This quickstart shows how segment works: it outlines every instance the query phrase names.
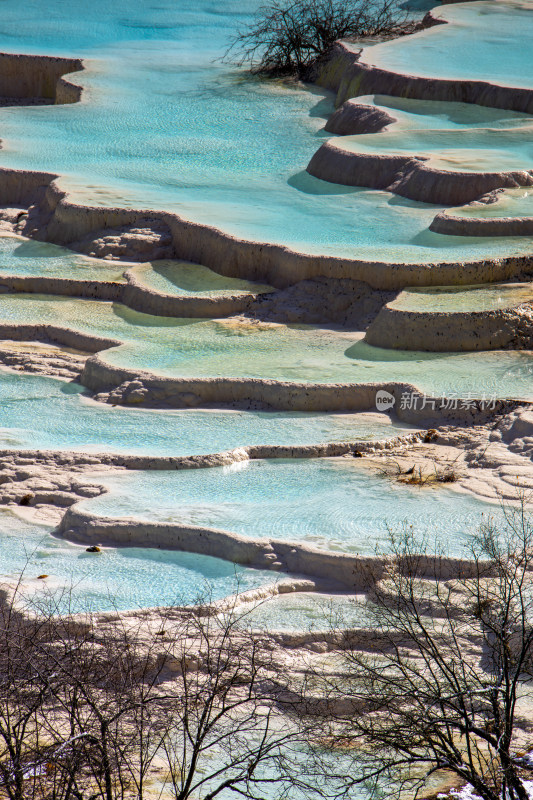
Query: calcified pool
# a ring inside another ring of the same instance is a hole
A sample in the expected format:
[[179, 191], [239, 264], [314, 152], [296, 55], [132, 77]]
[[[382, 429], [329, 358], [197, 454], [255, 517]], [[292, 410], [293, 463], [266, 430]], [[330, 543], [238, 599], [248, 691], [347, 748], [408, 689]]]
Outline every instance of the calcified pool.
[[272, 287], [252, 282], [224, 277], [201, 265], [186, 262], [168, 261], [162, 261], [133, 267], [131, 271], [134, 276], [146, 286], [161, 293], [179, 295], [210, 296], [220, 296], [252, 293], [259, 293], [272, 291]]
[[56, 0], [52, 9], [41, 0], [34, 0], [30, 9], [13, 0], [5, 0], [0, 31], [0, 49], [5, 51], [77, 56], [86, 59], [86, 70], [73, 77], [86, 90], [81, 104], [54, 107], [3, 108], [1, 135], [4, 142], [0, 165], [60, 173], [61, 183], [80, 203], [172, 210], [244, 238], [285, 244], [305, 252], [414, 263], [476, 259], [487, 255], [524, 253], [528, 243], [515, 239], [478, 240], [432, 234], [427, 230], [438, 208], [395, 198], [381, 192], [328, 185], [303, 171], [324, 136], [323, 123], [333, 109], [333, 96], [309, 87], [278, 82], [266, 83], [248, 78], [244, 71], [219, 61], [236, 30], [247, 22], [259, 4], [258, 0], [220, 3], [208, 0], [133, 6], [125, 0], [87, 4]]
[[461, 130], [460, 138], [456, 129], [433, 130], [429, 129], [411, 130], [408, 136], [402, 128], [393, 126], [391, 130], [382, 132], [379, 136], [369, 136], [365, 134], [354, 136], [343, 136], [340, 140], [344, 149], [348, 151], [373, 155], [390, 155], [401, 154], [413, 156], [423, 155], [429, 159], [429, 167], [450, 171], [485, 172], [518, 171], [528, 169], [533, 159], [533, 146], [531, 142], [532, 127], [488, 128]]
[[[427, 229], [442, 206], [422, 204], [381, 191], [325, 183], [306, 173], [306, 165], [327, 135], [322, 127], [335, 106], [332, 93], [299, 83], [259, 81], [219, 59], [236, 30], [250, 20], [260, 0], [187, 0], [154, 4], [55, 2], [4, 0], [0, 25], [0, 51], [82, 57], [86, 70], [67, 77], [84, 88], [81, 104], [2, 108], [0, 166], [53, 172], [76, 203], [165, 210], [255, 242], [275, 242], [304, 253], [418, 265], [449, 264], [531, 254], [531, 240], [525, 237], [449, 237]], [[363, 332], [235, 318], [198, 319], [151, 316], [118, 303], [15, 292], [0, 295], [0, 324], [37, 324], [57, 326], [122, 342], [99, 357], [126, 370], [185, 378], [239, 378], [316, 383], [411, 383], [427, 394], [533, 399], [533, 352], [430, 353], [376, 349], [362, 341]], [[483, 516], [500, 513], [495, 506], [449, 489], [423, 489], [396, 484], [349, 459], [242, 462], [231, 467], [179, 471], [100, 473], [90, 479], [109, 490], [80, 507], [95, 515], [220, 528], [250, 537], [294, 540], [332, 550], [370, 554], [386, 540], [387, 526], [414, 525], [432, 552], [440, 545], [457, 556]], [[253, 444], [295, 445], [383, 438], [407, 431], [384, 414], [314, 414], [212, 409], [165, 411], [112, 407], [94, 402], [78, 383], [0, 371], [0, 450], [48, 449], [172, 456], [206, 454]], [[277, 579], [275, 573], [246, 569], [208, 557], [139, 548], [107, 549], [95, 556], [50, 535], [53, 527], [1, 510], [0, 572], [12, 577], [25, 566], [29, 592], [43, 573], [49, 589], [75, 585], [75, 607], [120, 608], [193, 602], [206, 585], [215, 599]], [[421, 155], [442, 169], [467, 171], [531, 170], [531, 117], [521, 113], [458, 103], [379, 96], [359, 98], [396, 118], [384, 133], [343, 138], [345, 148], [368, 153]], [[364, 50], [362, 61], [402, 72], [529, 87], [527, 47], [533, 28], [531, 5], [515, 0], [484, 1], [437, 9], [451, 23]], [[143, 286], [163, 294], [210, 298], [269, 291], [272, 287], [223, 276], [201, 265], [170, 261], [136, 265], [98, 261], [46, 243], [0, 237], [0, 275], [60, 278], [125, 283], [125, 269]], [[533, 299], [528, 284], [405, 290], [392, 306], [421, 312], [487, 310]], [[258, 627], [302, 627], [319, 622], [326, 613], [317, 597], [282, 597], [254, 612]], [[531, 210], [528, 188], [502, 193], [495, 204], [458, 209], [458, 214], [519, 216]], [[351, 608], [354, 624], [366, 620], [360, 605]]]
[[0, 323], [37, 323], [60, 324], [73, 330], [119, 339], [125, 344], [106, 351], [104, 356], [107, 361], [118, 366], [180, 377], [251, 377], [310, 382], [409, 382], [428, 394], [467, 396], [493, 395], [497, 397], [526, 399], [533, 398], [533, 353], [512, 351], [447, 354], [389, 350], [373, 347], [360, 340], [364, 334], [302, 325], [284, 325], [241, 319], [198, 320], [156, 317], [134, 311], [121, 304], [38, 295], [5, 295], [0, 305]]
[[488, 81], [506, 86], [532, 88], [533, 82], [528, 68], [529, 56], [528, 43], [533, 33], [533, 19], [529, 0], [485, 0], [474, 3], [469, 2], [449, 5], [435, 10], [436, 17], [451, 24], [428, 29], [415, 37], [398, 42], [387, 42], [365, 50], [364, 61], [400, 73], [423, 76]]
[[70, 251], [51, 243], [30, 240], [14, 236], [0, 236], [0, 275], [41, 276], [121, 282], [126, 265], [117, 264], [91, 258]]
[[299, 541], [334, 550], [372, 554], [379, 543], [385, 548], [388, 525], [395, 529], [404, 522], [412, 524], [420, 535], [428, 534], [428, 549], [433, 551], [440, 541], [441, 547], [456, 555], [463, 553], [468, 536], [481, 522], [482, 514], [498, 515], [498, 507], [463, 493], [444, 489], [432, 490], [398, 484], [362, 468], [356, 459], [339, 459], [279, 460], [263, 460], [242, 462], [226, 467], [170, 472], [137, 472], [95, 476], [94, 482], [107, 487], [108, 493], [80, 504], [83, 509], [96, 515], [164, 522], [174, 522], [223, 529], [250, 536]]
[[440, 287], [432, 289], [409, 289], [402, 291], [395, 300], [388, 304], [391, 308], [404, 311], [429, 312], [447, 312], [458, 311], [462, 312], [489, 311], [495, 309], [512, 307], [520, 304], [533, 302], [533, 284], [503, 284], [481, 285], [465, 287]]
[[446, 213], [452, 216], [484, 218], [504, 218], [509, 217], [513, 218], [528, 217], [533, 217], [533, 192], [531, 188], [518, 188], [516, 189], [508, 189], [502, 192], [495, 198], [496, 202], [485, 204], [478, 203], [460, 207], [448, 209]]
[[137, 453], [173, 456], [217, 452], [251, 444], [304, 444], [334, 441], [361, 440], [401, 435], [411, 428], [392, 421], [387, 415], [378, 413], [354, 414], [284, 413], [280, 412], [204, 410], [157, 411], [105, 406], [89, 399], [79, 385], [50, 378], [0, 371], [0, 449], [61, 449], [103, 452]]
[[[0, 551], [0, 578], [23, 575], [22, 594], [31, 597], [34, 591], [44, 589], [51, 593], [60, 610], [123, 610], [135, 608], [190, 603], [209, 595], [216, 601], [235, 591], [242, 591], [273, 582], [272, 573], [244, 568], [218, 559], [186, 553], [134, 548], [107, 549], [96, 557], [85, 552], [85, 548], [74, 545], [51, 536], [54, 525], [21, 519], [9, 509], [0, 509], [0, 528], [2, 536], [2, 547]], [[46, 584], [36, 578], [40, 575], [46, 575]]]

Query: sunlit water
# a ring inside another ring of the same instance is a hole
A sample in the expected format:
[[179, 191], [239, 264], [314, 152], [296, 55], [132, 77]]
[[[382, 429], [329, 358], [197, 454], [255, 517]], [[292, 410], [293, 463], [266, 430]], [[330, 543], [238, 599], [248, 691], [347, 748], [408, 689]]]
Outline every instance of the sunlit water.
[[500, 193], [497, 197], [495, 202], [487, 204], [474, 204], [446, 210], [450, 216], [485, 218], [506, 218], [533, 217], [533, 192], [530, 186], [526, 188], [509, 189]]
[[0, 283], [2, 274], [26, 276], [30, 277], [39, 276], [87, 280], [112, 281], [123, 281], [123, 274], [125, 265], [108, 262], [87, 257], [50, 243], [42, 242], [11, 236], [0, 236]]
[[522, 303], [533, 303], [533, 284], [489, 284], [463, 287], [411, 288], [401, 292], [395, 300], [387, 305], [391, 308], [404, 311], [412, 311], [421, 313], [442, 312], [476, 312], [487, 311], [516, 306]]
[[[462, 142], [462, 134], [471, 129], [489, 128], [494, 129], [527, 128], [531, 126], [532, 120], [530, 115], [504, 109], [486, 107], [467, 103], [425, 100], [376, 94], [357, 97], [353, 102], [375, 106], [385, 110], [394, 120], [394, 130], [404, 130], [406, 140], [408, 140], [412, 132], [425, 130], [434, 131], [439, 130], [460, 133]], [[404, 40], [395, 40], [396, 46], [403, 46]]]
[[310, 382], [409, 382], [428, 394], [478, 395], [487, 394], [507, 398], [533, 398], [533, 354], [528, 352], [424, 353], [373, 348], [362, 340], [362, 334], [315, 328], [303, 325], [284, 325], [232, 319], [208, 320], [161, 318], [139, 313], [119, 304], [39, 295], [4, 295], [0, 304], [0, 322], [59, 324], [79, 331], [117, 338], [126, 344], [105, 352], [105, 359], [118, 366], [178, 377], [251, 377]]
[[404, 433], [408, 428], [392, 421], [386, 414], [335, 414], [208, 410], [156, 411], [105, 405], [88, 399], [79, 385], [40, 376], [0, 371], [0, 448], [19, 449], [64, 449], [102, 452], [106, 451], [171, 456], [216, 452], [254, 444], [311, 444], [323, 442], [385, 438]]
[[[409, 263], [452, 262], [529, 252], [532, 239], [447, 237], [427, 231], [439, 207], [419, 204], [382, 192], [331, 185], [308, 176], [304, 168], [324, 137], [323, 124], [333, 108], [332, 97], [309, 87], [256, 81], [218, 60], [234, 30], [248, 21], [259, 0], [161, 2], [157, 4], [56, 2], [4, 0], [0, 25], [0, 50], [86, 57], [88, 70], [73, 77], [86, 89], [81, 105], [2, 108], [0, 165], [57, 172], [76, 200], [95, 204], [168, 209], [248, 239], [278, 242], [308, 252]], [[407, 521], [428, 535], [428, 549], [435, 550], [438, 540], [456, 554], [484, 514], [498, 513], [489, 504], [450, 490], [401, 486], [346, 461], [253, 462], [222, 469], [97, 476], [112, 492], [83, 505], [95, 513], [214, 526], [253, 536], [292, 539], [333, 549], [368, 553], [385, 541], [387, 527]], [[305, 327], [150, 317], [117, 305], [51, 297], [3, 295], [0, 304], [0, 322], [47, 322], [120, 339], [126, 344], [105, 355], [113, 364], [183, 377], [208, 376], [256, 377], [305, 381], [409, 381], [428, 393], [533, 398], [533, 355], [525, 353], [428, 354], [374, 349], [354, 334]], [[147, 411], [101, 406], [89, 400], [75, 384], [1, 372], [0, 377], [0, 446], [11, 448], [60, 448], [178, 455], [211, 452], [249, 444], [305, 443], [391, 435], [399, 429], [382, 417], [209, 411]], [[43, 573], [50, 588], [75, 583], [78, 605], [125, 608], [194, 601], [207, 583], [216, 598], [235, 589], [235, 572], [245, 589], [271, 580], [274, 576], [205, 557], [138, 548], [107, 549], [97, 556], [50, 536], [50, 526], [27, 523], [3, 509], [0, 571], [12, 577], [26, 565], [28, 579]], [[413, 38], [378, 46], [364, 58], [406, 71], [530, 85], [526, 61], [533, 17], [527, 4], [506, 0], [441, 9], [460, 26], [440, 26]], [[444, 168], [530, 168], [529, 121], [521, 115], [474, 107], [375, 98], [400, 120], [397, 128], [371, 141], [359, 136], [356, 144], [374, 151], [433, 152]], [[0, 238], [0, 273], [121, 280], [124, 265], [107, 264], [45, 244]], [[257, 285], [223, 279], [202, 268], [173, 264], [135, 267], [143, 282], [160, 292], [208, 295], [261, 290]], [[277, 600], [287, 628], [321, 618], [314, 601]], [[493, 290], [479, 290], [472, 302], [464, 290], [459, 303], [499, 304]], [[521, 193], [517, 213], [530, 206]], [[273, 618], [265, 611], [263, 625], [272, 626]]]
[[388, 526], [397, 527], [405, 521], [414, 526], [418, 534], [428, 534], [428, 551], [435, 552], [438, 544], [455, 554], [461, 553], [468, 536], [476, 530], [483, 514], [498, 514], [498, 507], [463, 493], [441, 488], [436, 489], [406, 486], [368, 471], [356, 459], [273, 460], [243, 462], [227, 467], [180, 471], [119, 473], [96, 476], [93, 481], [111, 490], [95, 499], [82, 502], [81, 506], [95, 515], [114, 517], [131, 517], [150, 521], [183, 523], [224, 529], [250, 536], [299, 541], [330, 549], [370, 554], [380, 545], [386, 547]]
[[249, 79], [243, 71], [218, 61], [236, 31], [248, 23], [260, 0], [219, 2], [207, 0], [135, 5], [125, 1], [86, 3], [57, 0], [52, 8], [42, 0], [22, 5], [15, 0], [4, 0], [0, 28], [0, 50], [78, 56], [87, 59], [87, 70], [73, 77], [85, 88], [83, 103], [58, 107], [2, 108], [2, 165], [51, 171], [63, 175], [62, 183], [80, 201], [98, 204], [168, 209], [248, 239], [285, 243], [300, 251], [413, 263], [474, 259], [496, 254], [523, 253], [529, 244], [516, 239], [484, 240], [439, 235], [427, 231], [437, 208], [392, 197], [386, 193], [331, 185], [310, 177], [304, 170], [324, 135], [323, 123], [334, 107], [328, 93], [298, 85]]
[[362, 61], [406, 74], [433, 77], [485, 81], [513, 87], [532, 88], [533, 80], [529, 68], [530, 54], [529, 45], [533, 31], [533, 17], [530, 0], [484, 0], [480, 2], [468, 2], [437, 7], [434, 15], [452, 24], [438, 25], [398, 42], [386, 42], [364, 51]]
[[[24, 521], [5, 508], [0, 510], [0, 533], [2, 540], [0, 551], [0, 577], [16, 578], [23, 573], [22, 593], [30, 597], [36, 588], [46, 588], [60, 603], [59, 610], [110, 610], [116, 608], [121, 610], [196, 602], [201, 595], [219, 599], [237, 590], [241, 591], [275, 581], [273, 573], [243, 568], [221, 560], [193, 554], [134, 548], [108, 549], [99, 554], [87, 554], [84, 547], [77, 546], [51, 536], [52, 525]], [[40, 575], [47, 575], [46, 580], [34, 581]]]
[[15, 236], [0, 236], [0, 285], [2, 275], [9, 275], [99, 281], [125, 282], [124, 271], [129, 269], [142, 284], [163, 294], [213, 297], [254, 292], [272, 291], [272, 287], [248, 281], [222, 276], [202, 265], [181, 261], [157, 261], [152, 263], [122, 264], [88, 257], [56, 245]]
[[248, 281], [222, 276], [201, 265], [180, 261], [159, 261], [152, 264], [143, 264], [133, 267], [131, 272], [142, 284], [158, 292], [174, 295], [207, 296], [221, 296], [273, 291], [272, 287]]
[[389, 155], [402, 154], [408, 156], [422, 156], [429, 159], [429, 167], [446, 171], [487, 172], [499, 172], [529, 170], [533, 161], [532, 126], [526, 127], [462, 129], [459, 137], [456, 129], [425, 129], [406, 131], [393, 125], [390, 129], [375, 136], [364, 134], [342, 137], [340, 143], [346, 151], [376, 155]]

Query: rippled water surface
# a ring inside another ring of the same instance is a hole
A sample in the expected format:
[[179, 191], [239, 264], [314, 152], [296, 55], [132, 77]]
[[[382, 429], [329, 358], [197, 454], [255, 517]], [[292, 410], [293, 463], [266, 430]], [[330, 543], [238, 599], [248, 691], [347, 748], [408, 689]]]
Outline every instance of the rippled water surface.
[[2, 165], [50, 171], [62, 175], [62, 182], [80, 201], [99, 204], [167, 209], [248, 239], [284, 243], [302, 251], [390, 261], [426, 262], [474, 259], [491, 254], [523, 253], [528, 244], [518, 239], [486, 240], [444, 236], [427, 231], [437, 208], [403, 200], [381, 192], [337, 186], [314, 179], [304, 171], [324, 135], [323, 123], [333, 109], [333, 98], [324, 91], [298, 85], [249, 79], [244, 72], [219, 61], [236, 30], [248, 23], [259, 4], [258, 0], [218, 2], [211, 0], [130, 4], [127, 0], [88, 3], [55, 0], [53, 6], [40, 0], [21, 5], [17, 0], [3, 0], [0, 27], [0, 50], [85, 57], [87, 69], [73, 78], [85, 88], [84, 101], [77, 105], [2, 109]]
[[156, 411], [105, 405], [89, 400], [78, 385], [44, 377], [0, 371], [0, 448], [61, 449], [139, 453], [168, 456], [216, 452], [252, 444], [311, 444], [321, 442], [384, 438], [400, 434], [409, 428], [392, 422], [386, 414], [335, 414], [208, 410]]
[[437, 18], [449, 21], [450, 25], [439, 25], [396, 43], [386, 42], [364, 52], [363, 61], [406, 74], [435, 77], [485, 81], [513, 87], [532, 88], [533, 80], [529, 69], [530, 53], [530, 41], [533, 34], [533, 19], [530, 0], [483, 0], [479, 2], [466, 2], [436, 8], [434, 13]]
[[97, 515], [124, 517], [163, 522], [176, 522], [225, 529], [250, 536], [299, 541], [331, 549], [372, 554], [379, 542], [384, 545], [387, 538], [387, 526], [397, 527], [405, 521], [413, 525], [419, 534], [428, 533], [428, 552], [434, 552], [438, 542], [455, 554], [460, 553], [468, 535], [480, 525], [482, 513], [491, 515], [499, 513], [498, 507], [466, 494], [440, 488], [436, 490], [402, 485], [367, 471], [356, 459], [271, 460], [243, 462], [227, 467], [169, 472], [118, 473], [98, 476], [94, 481], [109, 488], [109, 493], [82, 503], [83, 508]]
[[[60, 598], [63, 591], [72, 589], [71, 598], [65, 596], [60, 602], [60, 609], [66, 609], [70, 599], [72, 611], [116, 609], [120, 610], [195, 602], [201, 594], [211, 593], [212, 599], [219, 599], [236, 590], [240, 591], [273, 582], [273, 573], [248, 569], [206, 556], [157, 550], [133, 548], [108, 549], [98, 554], [87, 554], [83, 548], [50, 536], [52, 526], [24, 521], [5, 508], [0, 510], [0, 532], [2, 540], [0, 551], [0, 577], [16, 577], [23, 572], [22, 593], [29, 595], [37, 588], [45, 588]], [[36, 581], [37, 576], [47, 574], [45, 581]]]
[[84, 280], [116, 281], [123, 282], [123, 273], [126, 265], [112, 263], [87, 257], [50, 243], [31, 240], [19, 237], [5, 236], [0, 236], [0, 283], [2, 273], [8, 275], [33, 276], [42, 276], [56, 278], [70, 278]]
[[[427, 230], [440, 207], [413, 202], [384, 192], [338, 186], [313, 179], [304, 169], [321, 142], [334, 98], [325, 91], [299, 84], [258, 81], [220, 59], [233, 33], [250, 20], [260, 0], [160, 0], [158, 4], [68, 0], [3, 0], [0, 24], [0, 51], [82, 56], [87, 68], [72, 78], [84, 87], [83, 102], [74, 105], [1, 108], [0, 166], [49, 171], [82, 203], [170, 210], [243, 238], [284, 244], [301, 251], [368, 260], [417, 263], [457, 262], [530, 252], [532, 239], [448, 237]], [[318, 382], [410, 382], [426, 393], [533, 398], [533, 353], [521, 352], [438, 354], [381, 350], [365, 344], [360, 334], [295, 325], [272, 325], [250, 321], [173, 319], [144, 315], [117, 304], [35, 295], [1, 295], [0, 323], [49, 323], [124, 341], [103, 356], [116, 366], [180, 377], [245, 377]], [[400, 485], [366, 470], [356, 460], [246, 461], [230, 467], [176, 472], [126, 472], [94, 476], [110, 493], [81, 505], [97, 514], [223, 528], [249, 536], [293, 540], [341, 551], [369, 553], [385, 542], [388, 527], [407, 522], [426, 535], [430, 552], [441, 544], [457, 555], [483, 515], [500, 513], [492, 505], [448, 489], [422, 489]], [[337, 415], [210, 411], [146, 411], [98, 405], [75, 384], [1, 371], [0, 376], [0, 447], [100, 450], [175, 455], [214, 452], [250, 444], [294, 444], [388, 436], [403, 430], [382, 415]], [[1, 508], [0, 572], [12, 576], [25, 567], [29, 591], [40, 573], [50, 588], [75, 584], [77, 604], [124, 608], [194, 601], [207, 583], [215, 599], [235, 590], [269, 583], [274, 575], [206, 557], [141, 548], [107, 549], [96, 555], [50, 536], [52, 526], [26, 521]], [[485, 1], [439, 9], [439, 13], [458, 22], [366, 50], [363, 58], [402, 71], [530, 86], [529, 55], [533, 21], [530, 4], [516, 0]], [[442, 168], [527, 170], [531, 165], [529, 118], [516, 114], [460, 104], [366, 98], [387, 108], [400, 123], [375, 138], [358, 137], [346, 146], [376, 152], [432, 153]], [[123, 265], [107, 264], [43, 243], [0, 238], [0, 273], [122, 281]], [[224, 279], [202, 267], [162, 262], [134, 268], [145, 283], [160, 292], [208, 295], [267, 290], [253, 283]], [[501, 287], [471, 291], [405, 293], [397, 302], [428, 309], [499, 307], [518, 291]], [[317, 597], [281, 597], [255, 613], [261, 626], [306, 627], [324, 617]], [[520, 190], [499, 200], [512, 216], [530, 208], [529, 193]]]
[[248, 320], [203, 320], [162, 318], [139, 313], [119, 304], [36, 295], [3, 295], [0, 307], [0, 322], [60, 323], [72, 329], [125, 341], [125, 345], [106, 351], [105, 359], [118, 366], [179, 377], [252, 377], [311, 382], [384, 382], [395, 381], [413, 384], [426, 393], [478, 396], [485, 394], [506, 398], [533, 398], [533, 353], [510, 351], [466, 353], [429, 353], [389, 350], [372, 347], [360, 339], [362, 334], [315, 328], [310, 326], [258, 323]]

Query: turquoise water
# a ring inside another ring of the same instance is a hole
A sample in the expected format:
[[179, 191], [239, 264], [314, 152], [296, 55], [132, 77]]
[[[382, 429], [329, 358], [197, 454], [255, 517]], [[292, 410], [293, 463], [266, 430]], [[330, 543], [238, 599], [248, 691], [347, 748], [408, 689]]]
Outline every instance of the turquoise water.
[[533, 88], [533, 80], [530, 69], [530, 42], [533, 35], [533, 17], [530, 0], [484, 0], [480, 2], [468, 2], [437, 7], [434, 13], [438, 18], [450, 21], [450, 25], [438, 25], [415, 35], [396, 42], [388, 42], [364, 50], [362, 61], [406, 74], [445, 78], [487, 81], [507, 86]]
[[525, 188], [509, 189], [499, 194], [496, 202], [488, 204], [482, 204], [468, 205], [447, 210], [447, 214], [460, 217], [498, 218], [507, 217], [515, 218], [522, 217], [533, 217], [533, 190], [529, 187]]
[[161, 293], [176, 295], [207, 296], [219, 296], [273, 291], [272, 287], [240, 279], [224, 277], [201, 265], [180, 261], [160, 261], [133, 267], [130, 271], [141, 283]]
[[347, 151], [377, 155], [390, 155], [399, 154], [428, 157], [430, 166], [448, 171], [489, 172], [529, 170], [533, 162], [532, 127], [490, 128], [462, 129], [459, 136], [456, 129], [434, 130], [429, 129], [411, 130], [407, 133], [403, 128], [393, 126], [389, 129], [373, 137], [366, 134], [351, 136], [343, 136], [338, 142]]
[[516, 239], [480, 240], [434, 234], [427, 231], [437, 207], [398, 200], [385, 193], [327, 185], [304, 172], [324, 133], [320, 130], [333, 107], [331, 96], [305, 86], [255, 81], [236, 68], [216, 62], [236, 30], [247, 22], [260, 0], [219, 2], [185, 0], [178, 6], [170, 0], [133, 7], [125, 0], [109, 3], [54, 2], [53, 9], [41, 0], [22, 6], [15, 0], [4, 0], [0, 28], [0, 50], [75, 55], [89, 59], [86, 71], [74, 77], [86, 90], [82, 105], [2, 109], [0, 165], [47, 170], [63, 175], [62, 183], [81, 201], [107, 205], [164, 208], [246, 238], [287, 244], [302, 251], [380, 260], [421, 262], [468, 260], [491, 254], [523, 253], [530, 244]]
[[38, 322], [63, 325], [81, 331], [121, 339], [125, 345], [106, 351], [105, 359], [114, 365], [178, 377], [252, 377], [315, 382], [409, 382], [428, 393], [479, 396], [484, 393], [504, 397], [533, 398], [533, 353], [509, 351], [441, 354], [377, 349], [362, 341], [362, 334], [296, 325], [289, 326], [231, 319], [223, 320], [170, 319], [141, 314], [119, 304], [39, 295], [3, 295], [0, 305], [0, 322]]
[[[120, 610], [195, 602], [200, 595], [210, 592], [213, 599], [219, 599], [237, 590], [241, 591], [272, 582], [274, 577], [271, 572], [247, 569], [215, 558], [190, 554], [137, 548], [107, 549], [99, 554], [87, 554], [83, 548], [51, 536], [52, 525], [24, 521], [8, 509], [0, 508], [0, 533], [2, 540], [0, 551], [0, 577], [16, 577], [23, 572], [22, 593], [30, 596], [36, 588], [44, 587], [59, 597], [64, 589], [72, 589], [71, 611], [120, 609]], [[34, 580], [41, 574], [47, 574], [46, 582]], [[61, 607], [66, 607], [69, 597], [64, 597]]]
[[2, 273], [7, 275], [36, 276], [122, 282], [125, 265], [90, 258], [73, 252], [53, 244], [26, 239], [19, 237], [8, 237], [0, 235], [0, 279]]
[[0, 449], [59, 449], [137, 453], [170, 456], [217, 452], [251, 444], [311, 444], [321, 442], [384, 438], [400, 434], [408, 428], [390, 420], [386, 414], [328, 414], [209, 410], [145, 411], [117, 406], [113, 407], [89, 400], [78, 385], [40, 376], [0, 371]]
[[[162, 0], [156, 5], [55, 0], [53, 4], [4, 0], [0, 25], [0, 50], [80, 56], [87, 59], [87, 70], [74, 77], [85, 89], [81, 105], [2, 108], [0, 165], [56, 172], [77, 201], [105, 205], [168, 209], [245, 238], [283, 243], [305, 252], [414, 263], [449, 262], [531, 252], [531, 239], [446, 237], [426, 230], [440, 207], [415, 203], [383, 192], [331, 185], [308, 176], [305, 167], [325, 136], [322, 126], [333, 108], [331, 95], [302, 85], [260, 82], [217, 60], [233, 32], [247, 21], [260, 1]], [[325, 382], [409, 382], [430, 393], [533, 398], [533, 354], [524, 352], [434, 354], [374, 349], [351, 332], [228, 320], [165, 319], [137, 313], [117, 304], [33, 295], [1, 295], [0, 322], [47, 322], [124, 341], [104, 357], [117, 365], [182, 377], [225, 376]], [[300, 541], [332, 549], [368, 553], [385, 540], [387, 527], [408, 520], [420, 532], [428, 531], [428, 550], [434, 550], [437, 538], [456, 554], [483, 514], [497, 513], [492, 505], [445, 488], [422, 489], [400, 485], [366, 471], [357, 461], [259, 461], [208, 470], [106, 474], [93, 477], [110, 488], [111, 494], [81, 504], [98, 514], [215, 526], [248, 535]], [[0, 447], [132, 452], [171, 455], [213, 452], [250, 444], [293, 444], [389, 436], [402, 429], [380, 416], [207, 411], [144, 411], [96, 404], [75, 384], [1, 371], [0, 376]], [[244, 589], [271, 581], [273, 573], [255, 572], [209, 558], [145, 549], [108, 549], [96, 556], [50, 536], [51, 527], [27, 522], [0, 508], [1, 541], [0, 572], [14, 576], [28, 560], [27, 578], [47, 573], [50, 588], [75, 583], [77, 603], [124, 608], [193, 601], [207, 582], [216, 598], [234, 591], [236, 572]], [[364, 58], [407, 71], [530, 85], [528, 53], [533, 26], [532, 4], [503, 0], [442, 8], [437, 12], [459, 22], [365, 51]], [[397, 116], [400, 124], [377, 136], [343, 140], [355, 149], [430, 154], [444, 169], [531, 169], [530, 117], [452, 103], [434, 103], [377, 97], [371, 100]], [[47, 244], [0, 238], [0, 273], [122, 280], [123, 266], [90, 259]], [[203, 267], [167, 262], [134, 268], [145, 284], [165, 293], [212, 295], [267, 289], [247, 282], [223, 279]], [[462, 308], [496, 307], [517, 290], [498, 288], [462, 289], [458, 292], [404, 293], [398, 301], [439, 308], [458, 302]], [[322, 617], [316, 597], [278, 599], [257, 621], [268, 628], [281, 616], [285, 627], [303, 626]], [[528, 206], [527, 191], [500, 199], [519, 214]]]
[[463, 287], [411, 288], [402, 291], [395, 300], [388, 304], [388, 307], [404, 311], [429, 312], [451, 312], [458, 311], [467, 312], [474, 311], [478, 312], [511, 307], [525, 302], [533, 303], [533, 284], [488, 284]]
[[0, 284], [2, 274], [32, 277], [45, 277], [103, 281], [124, 282], [123, 272], [128, 268], [147, 286], [165, 294], [197, 296], [220, 296], [251, 292], [272, 291], [272, 287], [248, 281], [224, 277], [202, 265], [179, 261], [164, 261], [129, 266], [88, 257], [56, 245], [15, 236], [0, 236]]
[[[358, 104], [368, 104], [384, 109], [395, 119], [394, 127], [406, 130], [450, 130], [459, 132], [464, 129], [479, 128], [489, 128], [494, 129], [531, 126], [531, 119], [529, 115], [512, 111], [457, 102], [434, 101], [390, 96], [378, 95], [359, 96], [354, 100]], [[403, 40], [398, 40], [397, 47], [401, 44]]]
[[299, 541], [328, 549], [371, 554], [379, 543], [386, 546], [388, 525], [394, 527], [406, 521], [420, 534], [429, 531], [428, 551], [434, 551], [438, 540], [455, 555], [461, 553], [468, 534], [474, 532], [481, 520], [481, 514], [498, 514], [499, 508], [466, 494], [448, 490], [404, 486], [368, 471], [355, 459], [310, 459], [306, 460], [271, 460], [240, 462], [228, 467], [164, 472], [137, 472], [102, 474], [94, 477], [94, 482], [109, 489], [110, 493], [81, 503], [81, 507], [97, 515], [119, 518], [129, 517], [151, 521], [174, 522], [224, 529], [250, 536]]
[[491, 396], [533, 399], [533, 356], [531, 352], [490, 351], [475, 353], [433, 353], [413, 351], [399, 351], [375, 348], [364, 341], [359, 341], [346, 351], [346, 355], [356, 361], [366, 381], [384, 381], [389, 380], [406, 381], [413, 384], [426, 394], [454, 396], [469, 396], [478, 397], [483, 394]]

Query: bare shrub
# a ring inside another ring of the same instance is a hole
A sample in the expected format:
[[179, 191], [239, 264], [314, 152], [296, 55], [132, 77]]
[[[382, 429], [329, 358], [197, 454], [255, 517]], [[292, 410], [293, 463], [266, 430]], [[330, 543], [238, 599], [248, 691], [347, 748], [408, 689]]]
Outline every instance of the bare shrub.
[[52, 595], [26, 605], [18, 590], [0, 603], [0, 797], [18, 800], [142, 800], [150, 795], [156, 780], [166, 798], [210, 800], [227, 791], [245, 798], [263, 798], [269, 786], [281, 796], [296, 786], [305, 787], [306, 796], [323, 795], [323, 782], [315, 781], [294, 763], [312, 730], [295, 724], [291, 716], [294, 694], [290, 677], [281, 674], [272, 650], [261, 645], [261, 638], [247, 629], [245, 615], [238, 613], [235, 605], [208, 605], [134, 615], [57, 614], [66, 605], [64, 596], [59, 603]]
[[[533, 525], [522, 496], [520, 508], [504, 508], [504, 524], [496, 526], [491, 518], [485, 519], [470, 545], [471, 566], [462, 577], [459, 565], [456, 578], [449, 580], [449, 567], [437, 558], [432, 569], [409, 525], [391, 537], [391, 557], [386, 578], [377, 584], [371, 599], [375, 626], [380, 632], [370, 653], [353, 648], [347, 638], [341, 679], [313, 675], [314, 685], [320, 678], [323, 695], [328, 698], [329, 746], [345, 758], [352, 757], [351, 778], [345, 782], [346, 793], [361, 783], [387, 793], [408, 791], [418, 797], [433, 774], [443, 772], [471, 785], [477, 795], [485, 800], [529, 797], [524, 780], [530, 778], [533, 766], [521, 751], [528, 739], [533, 670]], [[348, 716], [336, 710], [346, 706], [360, 710]]]
[[413, 27], [405, 12], [400, 9], [396, 0], [273, 0], [267, 5], [261, 6], [251, 24], [237, 33], [224, 58], [241, 66], [247, 64], [253, 74], [272, 76], [283, 75], [296, 75], [302, 79], [313, 64], [327, 52], [336, 40], [344, 38], [355, 38], [359, 39], [396, 36], [411, 31]]

